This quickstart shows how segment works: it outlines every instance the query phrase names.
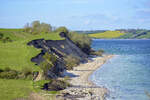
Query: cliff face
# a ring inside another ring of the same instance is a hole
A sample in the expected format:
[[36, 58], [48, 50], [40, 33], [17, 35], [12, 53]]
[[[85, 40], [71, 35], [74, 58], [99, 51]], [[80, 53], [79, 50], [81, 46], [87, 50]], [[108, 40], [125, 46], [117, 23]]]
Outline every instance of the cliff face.
[[72, 55], [76, 57], [82, 62], [88, 61], [87, 60], [88, 55], [81, 51], [80, 48], [79, 48], [68, 38], [64, 39], [66, 40], [46, 40], [42, 39], [34, 40], [28, 43], [28, 45], [32, 45], [36, 48], [40, 48], [41, 49], [41, 53], [37, 55], [38, 56], [32, 58], [31, 61], [34, 62], [39, 65], [43, 60], [44, 60], [42, 56], [47, 52], [51, 54], [55, 54], [57, 57], [58, 58], [55, 66], [49, 71], [49, 75], [52, 77], [56, 77], [60, 75], [65, 69], [65, 65], [64, 62], [63, 57], [70, 55]]

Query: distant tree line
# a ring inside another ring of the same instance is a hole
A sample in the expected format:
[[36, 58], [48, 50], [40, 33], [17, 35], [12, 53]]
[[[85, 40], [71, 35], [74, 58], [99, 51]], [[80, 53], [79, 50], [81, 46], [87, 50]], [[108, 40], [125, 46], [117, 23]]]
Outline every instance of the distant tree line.
[[84, 30], [86, 31], [78, 30], [74, 32], [85, 34], [83, 33], [88, 34], [101, 33], [108, 31], [109, 30], [86, 30], [88, 31]]

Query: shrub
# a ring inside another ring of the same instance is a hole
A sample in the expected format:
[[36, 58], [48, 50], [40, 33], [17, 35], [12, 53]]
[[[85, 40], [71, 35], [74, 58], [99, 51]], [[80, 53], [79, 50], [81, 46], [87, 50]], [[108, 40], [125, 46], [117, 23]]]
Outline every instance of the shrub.
[[67, 71], [68, 70], [72, 70], [73, 68], [73, 67], [77, 66], [80, 62], [80, 60], [76, 57], [72, 55], [69, 55], [64, 58], [64, 59]]
[[0, 34], [0, 39], [2, 39], [4, 35], [1, 33]]
[[15, 71], [17, 70], [12, 70], [11, 68], [7, 67], [3, 70], [0, 70], [0, 78], [9, 79], [17, 79], [18, 77], [19, 72]]
[[101, 56], [102, 56], [102, 55], [104, 52], [104, 50], [100, 50], [96, 51], [92, 50], [90, 54], [92, 55]]
[[1, 70], [0, 68], [0, 73], [3, 72], [2, 68]]
[[54, 65], [55, 67], [55, 64], [57, 60], [56, 56], [52, 54], [46, 53], [45, 53], [44, 57], [43, 55], [44, 60], [40, 65], [40, 67], [43, 71], [43, 75], [46, 79], [47, 75], [48, 70], [50, 70]]
[[24, 27], [24, 31], [35, 35], [38, 34], [43, 33], [47, 33], [52, 31], [52, 26], [49, 24], [41, 22], [43, 23], [40, 23], [40, 21], [33, 21], [31, 24], [27, 23]]
[[29, 78], [29, 79], [33, 78], [33, 73], [31, 68], [27, 67], [26, 67], [22, 69], [22, 76], [19, 77], [22, 78]]
[[57, 91], [62, 90], [72, 85], [70, 85], [70, 84], [66, 82], [61, 80], [54, 79], [48, 83], [44, 84], [43, 89], [51, 91]]
[[2, 39], [3, 43], [10, 42], [12, 42], [12, 40], [8, 37], [6, 37]]
[[103, 53], [105, 52], [105, 51], [101, 49], [99, 50], [97, 51]]
[[30, 79], [34, 78], [33, 77], [32, 69], [28, 68], [25, 68], [21, 71], [12, 70], [11, 68], [7, 67], [3, 70], [0, 69], [0, 78], [7, 79], [28, 79], [26, 78]]
[[60, 27], [55, 30], [55, 31], [60, 33], [63, 32], [67, 34], [69, 33], [69, 32], [67, 28], [63, 26], [64, 27]]
[[11, 71], [10, 67], [5, 67], [4, 71], [9, 72], [7, 71]]
[[8, 42], [12, 42], [13, 41], [9, 38], [11, 37], [4, 37], [4, 36], [1, 32], [0, 34], [0, 41], [2, 41], [4, 43]]
[[12, 71], [5, 71], [0, 73], [0, 78], [11, 79], [17, 79], [18, 77], [18, 72], [14, 70], [10, 70]]
[[68, 32], [68, 37], [78, 46], [81, 50], [87, 54], [90, 54], [91, 46], [90, 48], [91, 44], [91, 39], [88, 35], [84, 34], [79, 34], [75, 32], [70, 32], [69, 34]]

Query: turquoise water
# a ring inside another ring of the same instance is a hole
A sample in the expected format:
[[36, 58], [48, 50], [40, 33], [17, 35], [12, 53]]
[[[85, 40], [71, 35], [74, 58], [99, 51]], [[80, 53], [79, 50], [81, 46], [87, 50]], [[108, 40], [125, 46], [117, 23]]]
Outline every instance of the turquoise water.
[[92, 48], [97, 49], [103, 48], [108, 54], [113, 54], [117, 55], [108, 61], [100, 68], [93, 73], [90, 77], [91, 80], [96, 84], [100, 86], [103, 86], [109, 89], [109, 95], [107, 98], [107, 100], [150, 100], [146, 94], [146, 92], [149, 92], [150, 94], [150, 40], [93, 40]]

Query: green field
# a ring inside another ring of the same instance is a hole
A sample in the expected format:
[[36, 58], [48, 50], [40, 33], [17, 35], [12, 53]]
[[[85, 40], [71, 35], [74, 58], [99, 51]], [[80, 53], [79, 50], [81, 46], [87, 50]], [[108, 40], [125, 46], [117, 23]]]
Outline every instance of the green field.
[[[37, 35], [33, 35], [29, 33], [25, 33], [22, 29], [0, 29], [0, 34], [1, 32], [4, 36], [5, 37], [9, 37], [14, 42], [8, 42], [6, 43], [0, 42], [0, 69], [5, 69], [3, 68], [10, 67], [11, 69], [20, 70], [21, 70], [26, 67], [30, 67], [31, 69], [40, 71], [40, 69], [39, 67], [34, 64], [36, 63], [31, 62], [31, 58], [36, 56], [36, 55], [40, 53], [41, 49], [37, 49], [31, 46], [28, 46], [27, 43], [35, 39], [43, 39], [41, 38], [48, 40], [61, 40], [65, 38], [61, 38], [58, 33], [50, 33], [44, 34], [44, 33]], [[12, 80], [6, 79], [0, 79], [0, 99], [3, 100], [11, 100], [18, 97], [26, 97], [30, 94], [29, 93], [33, 91], [33, 85], [31, 80], [19, 80], [21, 79], [16, 80], [10, 79]]]
[[28, 80], [18, 80], [8, 79], [10, 80], [6, 79], [0, 79], [0, 99], [3, 100], [12, 100], [18, 98], [24, 98], [22, 97], [26, 98], [33, 90], [32, 81]]
[[97, 33], [89, 34], [90, 37], [95, 38], [108, 39], [117, 38], [125, 34], [126, 33], [122, 33], [119, 31], [108, 31], [101, 33]]

